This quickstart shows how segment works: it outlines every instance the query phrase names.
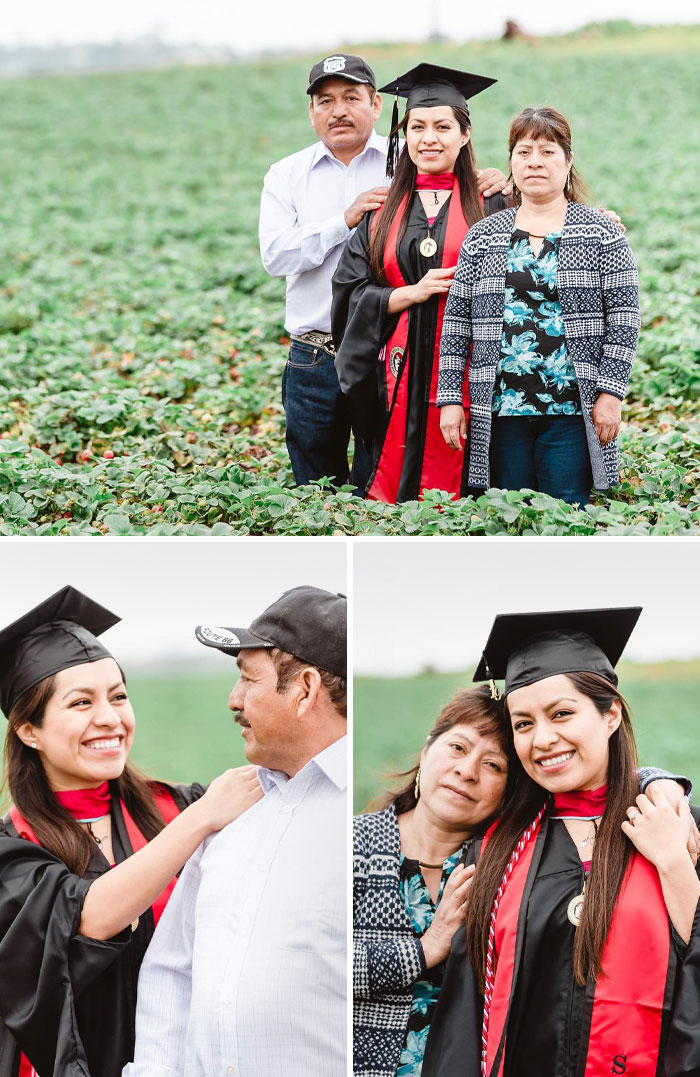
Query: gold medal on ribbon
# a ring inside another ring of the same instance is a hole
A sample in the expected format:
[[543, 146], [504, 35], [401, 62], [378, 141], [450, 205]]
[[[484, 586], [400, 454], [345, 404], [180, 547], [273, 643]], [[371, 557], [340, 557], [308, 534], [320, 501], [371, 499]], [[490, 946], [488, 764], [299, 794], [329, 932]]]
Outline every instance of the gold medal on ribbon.
[[567, 907], [567, 917], [574, 927], [578, 927], [580, 923], [582, 915], [585, 891], [585, 883], [584, 888], [580, 894], [571, 899]]
[[419, 247], [420, 253], [426, 258], [432, 257], [436, 253], [438, 245], [436, 241], [429, 235], [423, 239]]

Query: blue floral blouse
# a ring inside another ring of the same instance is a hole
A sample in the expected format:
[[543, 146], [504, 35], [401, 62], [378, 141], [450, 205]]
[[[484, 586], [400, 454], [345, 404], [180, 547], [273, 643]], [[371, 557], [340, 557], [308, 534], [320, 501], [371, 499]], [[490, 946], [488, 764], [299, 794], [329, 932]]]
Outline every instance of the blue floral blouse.
[[[420, 1077], [427, 1038], [431, 1021], [442, 983], [445, 967], [444, 962], [426, 971], [423, 979], [417, 980], [414, 986], [411, 1008], [404, 1046], [395, 1077]], [[422, 875], [418, 861], [411, 860], [401, 855], [399, 892], [416, 935], [422, 936], [432, 923], [436, 907], [433, 903]], [[463, 854], [460, 848], [443, 862], [443, 870], [438, 897], [438, 902], [442, 894], [446, 881]]]
[[566, 350], [563, 317], [557, 289], [557, 264], [560, 233], [549, 233], [544, 239], [538, 255], [533, 252], [527, 232], [514, 228], [507, 260], [504, 317], [500, 359], [497, 365], [492, 410], [501, 416], [582, 415], [582, 410], [575, 370]]

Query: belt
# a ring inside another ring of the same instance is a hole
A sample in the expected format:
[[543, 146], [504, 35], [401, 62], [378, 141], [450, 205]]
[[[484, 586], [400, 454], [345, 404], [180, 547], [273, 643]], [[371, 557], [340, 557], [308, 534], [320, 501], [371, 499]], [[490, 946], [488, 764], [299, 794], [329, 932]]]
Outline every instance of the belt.
[[291, 340], [320, 347], [332, 354], [336, 354], [332, 335], [320, 331], [312, 330], [301, 334], [291, 334]]

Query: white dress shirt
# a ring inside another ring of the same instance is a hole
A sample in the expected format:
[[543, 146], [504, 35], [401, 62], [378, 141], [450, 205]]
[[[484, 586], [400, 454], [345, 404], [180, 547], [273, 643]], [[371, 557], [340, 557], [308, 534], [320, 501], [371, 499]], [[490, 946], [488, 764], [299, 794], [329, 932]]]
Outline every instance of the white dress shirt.
[[125, 1077], [346, 1077], [346, 875], [346, 737], [317, 754], [292, 780], [279, 771], [258, 770], [265, 796], [223, 831], [206, 839], [187, 864], [175, 888], [147, 952], [139, 977], [135, 1061], [124, 1068]]
[[345, 211], [360, 193], [371, 188], [388, 184], [386, 173], [387, 139], [373, 132], [361, 153], [345, 166], [321, 141], [272, 165], [265, 178], [260, 210], [259, 235], [262, 261], [269, 274], [287, 277], [285, 325], [288, 333], [300, 334], [313, 329], [330, 333], [331, 281], [344, 245], [351, 233], [344, 219]]

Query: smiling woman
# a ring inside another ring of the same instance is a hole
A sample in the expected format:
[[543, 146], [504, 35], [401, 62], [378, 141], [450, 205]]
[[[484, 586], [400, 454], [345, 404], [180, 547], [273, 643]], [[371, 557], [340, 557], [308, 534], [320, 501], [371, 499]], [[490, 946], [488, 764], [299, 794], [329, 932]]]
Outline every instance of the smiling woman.
[[425, 1058], [423, 1077], [459, 1071], [469, 1077], [523, 1077], [534, 1072], [543, 1077], [629, 1072], [641, 1077], [698, 1072], [700, 1040], [692, 1013], [697, 1013], [700, 881], [688, 848], [692, 814], [684, 797], [672, 805], [657, 785], [640, 794], [634, 734], [614, 668], [641, 611], [637, 608], [506, 615], [496, 619], [475, 679], [505, 676], [508, 743], [517, 754], [501, 819], [485, 835], [466, 913], [466, 957], [463, 934], [453, 950]]
[[88, 1072], [117, 1077], [133, 1055], [136, 984], [141, 960], [185, 860], [208, 834], [225, 826], [262, 796], [253, 766], [225, 773], [205, 791], [202, 786], [171, 786], [146, 779], [127, 762], [136, 725], [122, 670], [98, 637], [120, 619], [72, 587], [65, 587], [0, 633], [0, 705], [8, 720], [3, 778], [15, 804], [0, 826], [0, 868], [3, 884], [0, 900], [0, 1013], [0, 1077], [29, 1073]]

